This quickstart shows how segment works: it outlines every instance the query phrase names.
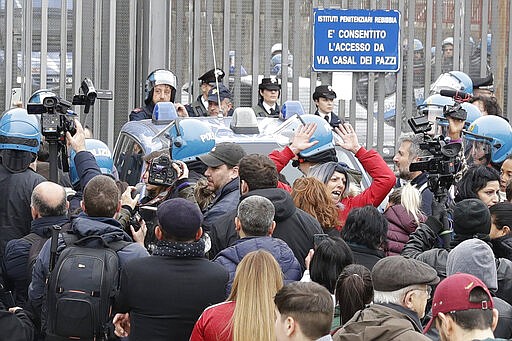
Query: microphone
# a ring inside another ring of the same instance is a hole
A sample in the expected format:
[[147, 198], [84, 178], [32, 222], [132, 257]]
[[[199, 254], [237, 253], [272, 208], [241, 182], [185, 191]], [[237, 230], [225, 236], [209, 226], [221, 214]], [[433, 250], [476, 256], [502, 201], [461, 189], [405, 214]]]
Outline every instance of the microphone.
[[456, 102], [466, 102], [473, 98], [474, 97], [470, 94], [462, 91], [456, 90], [443, 89], [439, 91], [441, 96], [449, 97], [453, 98]]

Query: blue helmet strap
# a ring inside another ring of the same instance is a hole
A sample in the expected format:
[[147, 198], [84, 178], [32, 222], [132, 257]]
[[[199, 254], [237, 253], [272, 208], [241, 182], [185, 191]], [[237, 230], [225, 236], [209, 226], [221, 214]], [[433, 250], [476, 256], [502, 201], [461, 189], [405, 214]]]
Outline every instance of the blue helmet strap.
[[21, 150], [10, 150], [8, 149], [0, 151], [0, 155], [2, 160], [2, 164], [6, 167], [9, 172], [14, 173], [19, 173], [25, 171], [29, 166], [36, 158], [36, 155], [30, 152]]

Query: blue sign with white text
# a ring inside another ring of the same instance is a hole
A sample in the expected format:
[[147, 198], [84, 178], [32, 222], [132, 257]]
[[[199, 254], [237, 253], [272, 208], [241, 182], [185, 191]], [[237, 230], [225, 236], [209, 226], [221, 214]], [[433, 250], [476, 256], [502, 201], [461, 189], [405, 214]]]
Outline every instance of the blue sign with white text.
[[321, 9], [315, 8], [314, 13], [314, 42], [313, 67], [314, 71], [383, 72], [397, 72], [400, 67], [400, 12], [396, 10], [365, 10]]

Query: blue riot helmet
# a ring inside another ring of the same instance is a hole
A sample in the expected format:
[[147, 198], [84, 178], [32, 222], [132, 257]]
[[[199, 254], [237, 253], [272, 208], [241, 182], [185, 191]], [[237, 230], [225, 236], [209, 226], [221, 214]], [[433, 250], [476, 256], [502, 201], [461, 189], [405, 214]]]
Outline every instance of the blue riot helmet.
[[197, 156], [203, 155], [211, 151], [215, 145], [215, 135], [210, 127], [207, 123], [197, 119], [189, 118], [184, 119], [176, 119], [174, 124], [170, 128], [166, 136], [170, 139], [170, 155], [173, 160], [180, 160], [184, 162], [195, 161]]
[[31, 95], [31, 96], [28, 101], [28, 103], [43, 104], [43, 102], [44, 98], [49, 97], [53, 97], [57, 96], [55, 93], [47, 89], [41, 89], [36, 91]]
[[418, 113], [422, 115], [427, 115], [429, 122], [435, 123], [438, 117], [442, 118], [444, 117], [443, 112], [445, 105], [453, 106], [455, 103], [452, 97], [441, 96], [440, 94], [433, 94], [425, 99], [423, 103], [417, 107]]
[[292, 116], [296, 114], [299, 115], [304, 115], [305, 112], [303, 107], [300, 101], [292, 101], [290, 100], [285, 102], [282, 106], [281, 111], [279, 118], [283, 120], [285, 120]]
[[444, 89], [461, 91], [466, 93], [473, 94], [473, 83], [471, 79], [468, 75], [463, 72], [459, 71], [449, 71], [451, 72], [441, 74], [438, 78], [432, 85], [430, 90], [430, 94], [440, 93], [440, 91]]
[[471, 124], [477, 119], [483, 116], [480, 110], [473, 104], [467, 102], [463, 102], [461, 105], [462, 108], [466, 110], [467, 116], [466, 120], [465, 121], [465, 129], [468, 129]]
[[41, 135], [38, 121], [36, 115], [29, 115], [26, 109], [18, 108], [14, 108], [4, 113], [0, 120], [0, 152], [2, 160], [2, 164], [12, 173], [22, 172], [28, 168], [29, 164], [35, 160], [38, 151], [40, 147]]
[[[91, 153], [95, 158], [97, 164], [103, 174], [113, 176], [113, 160], [112, 155], [110, 150], [106, 144], [99, 140], [93, 139], [85, 139], [85, 149]], [[79, 183], [80, 179], [78, 175], [74, 159], [75, 159], [76, 153], [72, 148], [70, 152], [69, 172], [69, 176], [73, 187], [74, 187]]]
[[316, 145], [304, 150], [298, 154], [298, 162], [294, 162], [294, 166], [298, 166], [298, 163], [303, 162], [322, 163], [332, 161], [337, 162], [337, 158], [335, 148], [333, 141], [333, 136], [332, 129], [329, 123], [320, 116], [307, 114], [305, 115], [294, 115], [281, 124], [274, 133], [277, 142], [283, 145], [289, 143], [298, 128], [303, 125], [309, 123], [316, 123], [317, 127], [310, 140], [311, 141], [319, 141]]
[[145, 84], [145, 93], [144, 102], [149, 105], [152, 101], [154, 87], [161, 84], [169, 85], [171, 88], [171, 93], [170, 102], [174, 102], [176, 93], [177, 77], [171, 71], [163, 69], [157, 69], [150, 73], [147, 78]]
[[501, 117], [493, 115], [487, 115], [476, 119], [469, 127], [468, 130], [464, 130], [463, 140], [465, 148], [465, 154], [468, 165], [486, 165], [492, 162], [494, 164], [501, 164], [512, 152], [512, 128], [508, 122]]

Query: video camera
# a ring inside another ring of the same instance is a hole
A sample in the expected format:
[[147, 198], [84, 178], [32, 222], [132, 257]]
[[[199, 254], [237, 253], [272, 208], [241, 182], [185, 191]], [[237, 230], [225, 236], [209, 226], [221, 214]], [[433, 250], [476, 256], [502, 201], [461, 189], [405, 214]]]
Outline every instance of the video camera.
[[103, 99], [110, 100], [113, 98], [111, 90], [96, 90], [92, 82], [89, 78], [85, 78], [81, 84], [78, 94], [74, 95], [72, 103], [58, 96], [53, 96], [45, 97], [41, 103], [27, 103], [27, 113], [40, 115], [41, 119], [41, 132], [45, 139], [49, 144], [50, 158], [49, 156], [50, 166], [49, 177], [51, 181], [58, 182], [58, 173], [57, 169], [58, 157], [60, 153], [61, 159], [62, 170], [66, 172], [69, 170], [66, 147], [66, 132], [69, 132], [73, 136], [76, 132], [75, 118], [77, 117], [75, 113], [69, 109], [73, 105], [85, 105], [84, 113], [88, 113], [96, 99]]
[[164, 186], [172, 186], [177, 179], [179, 175], [172, 165], [177, 163], [175, 161], [170, 159], [170, 157], [164, 154], [152, 160], [149, 170], [149, 176], [148, 183], [150, 184]]
[[447, 195], [448, 190], [454, 182], [454, 176], [460, 164], [459, 153], [462, 147], [461, 143], [449, 143], [450, 141], [442, 136], [432, 137], [426, 133], [431, 130], [432, 123], [428, 121], [427, 115], [409, 118], [408, 123], [415, 134], [423, 134], [423, 141], [420, 145], [420, 149], [427, 151], [431, 156], [424, 157], [424, 160], [412, 163], [409, 167], [409, 171], [424, 171], [428, 172], [428, 188], [431, 190], [438, 201]]
[[47, 141], [60, 141], [64, 140], [66, 131], [69, 131], [72, 136], [76, 133], [76, 128], [74, 120], [76, 116], [69, 108], [73, 104], [57, 96], [43, 98], [43, 103], [28, 103], [27, 108], [27, 112], [30, 114], [34, 114], [41, 115], [41, 132]]

